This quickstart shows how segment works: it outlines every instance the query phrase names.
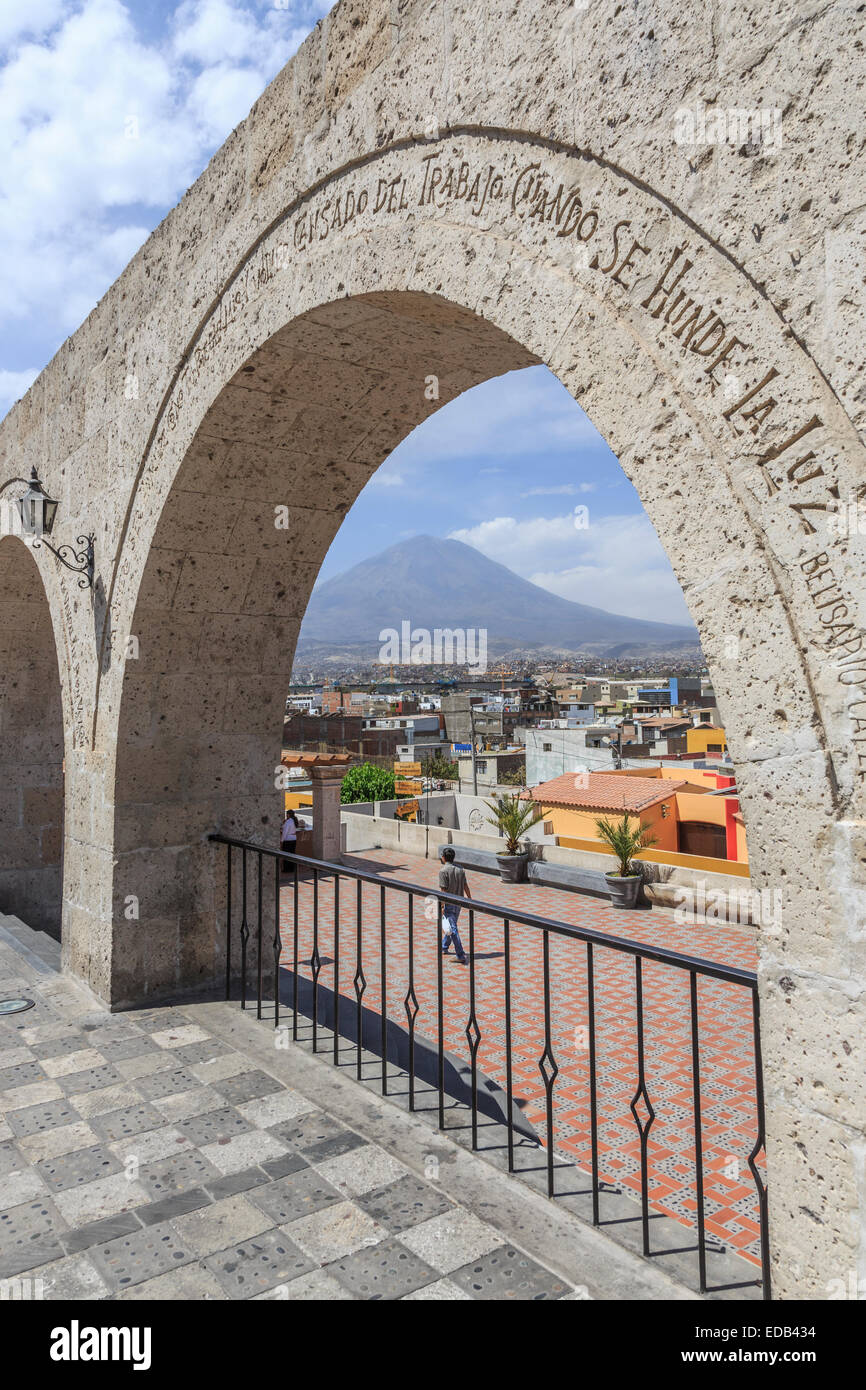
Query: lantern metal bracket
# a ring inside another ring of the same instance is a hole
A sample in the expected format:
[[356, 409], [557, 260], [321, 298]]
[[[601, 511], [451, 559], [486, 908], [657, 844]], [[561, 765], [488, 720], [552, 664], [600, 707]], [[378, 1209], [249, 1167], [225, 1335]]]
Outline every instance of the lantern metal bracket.
[[[77, 538], [77, 550], [70, 543], [56, 547], [49, 542], [46, 535], [52, 530], [58, 503], [46, 495], [34, 465], [32, 469], [27, 495], [17, 503], [24, 524], [26, 541], [35, 549], [44, 544], [61, 564], [74, 573], [80, 575], [79, 588], [93, 587], [95, 569], [94, 548], [95, 534], [81, 535]], [[0, 485], [0, 495], [12, 484], [27, 484], [27, 479], [15, 477]], [[35, 503], [40, 505], [44, 526], [35, 522]], [[29, 522], [25, 505], [29, 499], [31, 503]]]
[[[74, 573], [80, 574], [79, 587], [83, 589], [93, 586], [95, 565], [94, 550], [94, 534], [77, 537], [77, 545], [84, 548], [77, 552], [69, 543], [56, 548], [43, 536], [40, 540], [33, 540], [33, 549], [44, 544], [64, 566]], [[65, 552], [72, 556], [72, 560], [68, 559]]]

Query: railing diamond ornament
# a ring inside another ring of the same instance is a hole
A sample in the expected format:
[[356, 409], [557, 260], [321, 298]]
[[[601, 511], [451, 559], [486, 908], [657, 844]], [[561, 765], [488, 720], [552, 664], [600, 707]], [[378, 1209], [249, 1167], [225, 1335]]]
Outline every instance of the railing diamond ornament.
[[[621, 1185], [600, 1178], [597, 1134], [605, 1101], [603, 1072], [597, 1065], [597, 985], [594, 952], [614, 953], [633, 961], [638, 1084], [628, 1105], [640, 1139], [640, 1179], [644, 1253], [650, 1252], [649, 1140], [657, 1115], [648, 1090], [642, 966], [671, 968], [689, 977], [696, 1196], [700, 1290], [714, 1292], [707, 1280], [707, 1253], [724, 1256], [724, 1245], [708, 1237], [703, 1204], [701, 1045], [698, 980], [707, 979], [750, 991], [752, 1000], [757, 1134], [747, 1162], [755, 1184], [760, 1218], [761, 1278], [718, 1287], [742, 1287], [759, 1282], [765, 1299], [770, 1297], [768, 1193], [763, 1175], [765, 1162], [765, 1125], [757, 979], [754, 972], [609, 934], [600, 928], [577, 926], [475, 900], [469, 908], [468, 1017], [464, 1030], [471, 1060], [472, 1149], [479, 1148], [478, 1113], [484, 1110], [488, 1077], [480, 1094], [477, 1062], [489, 1000], [488, 978], [479, 974], [485, 988], [476, 1000], [476, 973], [488, 956], [476, 953], [476, 914], [502, 926], [502, 1015], [494, 1018], [490, 1036], [495, 1043], [500, 1022], [504, 1023], [504, 1111], [509, 1171], [515, 1171], [515, 1107], [522, 1103], [515, 1091], [515, 1042], [512, 1015], [513, 927], [541, 935], [543, 958], [542, 992], [544, 1043], [537, 1065], [545, 1093], [548, 1196], [556, 1198], [555, 1183], [555, 1090], [561, 1071], [553, 1045], [552, 954], [585, 944], [592, 1221], [600, 1225], [599, 1194], [622, 1192]], [[364, 1051], [378, 1053], [381, 1093], [387, 1094], [389, 1048], [408, 1032], [410, 1109], [414, 1109], [416, 1021], [425, 1006], [433, 1018], [437, 1072], [439, 1127], [445, 1130], [446, 996], [452, 1018], [460, 972], [444, 980], [441, 947], [443, 906], [465, 906], [464, 898], [399, 881], [347, 865], [309, 859], [216, 834], [208, 838], [227, 847], [226, 916], [226, 998], [230, 996], [233, 900], [232, 850], [242, 852], [242, 883], [240, 897], [241, 1003], [246, 1008], [248, 924], [247, 860], [255, 854], [260, 886], [263, 855], [311, 873], [313, 894], [312, 950], [308, 959], [312, 974], [312, 1048], [316, 1050], [319, 978], [324, 968], [333, 963], [335, 995], [340, 990], [340, 879], [355, 879], [357, 892], [355, 970], [352, 979], [357, 1011], [357, 1077], [361, 1081]], [[408, 936], [397, 922], [401, 945], [409, 948], [407, 992], [387, 998], [388, 942], [395, 942], [393, 918], [389, 923], [386, 892], [407, 896]], [[436, 938], [430, 943], [424, 931], [424, 951], [435, 951], [435, 997], [416, 991], [414, 898], [435, 899], [436, 913], [429, 919]], [[319, 875], [334, 881], [334, 961], [319, 951]], [[291, 958], [293, 1038], [298, 1038], [300, 909], [297, 870], [294, 876]], [[363, 884], [378, 888], [379, 924], [365, 944], [363, 928]], [[364, 968], [364, 949], [381, 979], [381, 995], [365, 1021], [363, 1002], [369, 983]], [[278, 975], [282, 952], [279, 877], [275, 879], [274, 957]], [[340, 1011], [335, 997], [333, 1061], [339, 1068]], [[257, 940], [261, 952], [261, 885], [257, 910]], [[259, 1011], [262, 1000], [261, 968], [257, 961]], [[275, 1027], [279, 1019], [278, 981], [275, 990]], [[650, 1061], [657, 1043], [651, 1034]]]

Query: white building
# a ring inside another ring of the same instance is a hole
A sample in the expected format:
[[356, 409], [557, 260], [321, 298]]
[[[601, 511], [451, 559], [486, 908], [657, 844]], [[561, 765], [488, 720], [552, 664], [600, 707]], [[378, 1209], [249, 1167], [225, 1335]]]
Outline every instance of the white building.
[[624, 758], [618, 764], [616, 757], [618, 726], [611, 724], [587, 724], [577, 727], [524, 728], [518, 731], [526, 750], [526, 786], [531, 787], [569, 772], [612, 770], [616, 767], [649, 767], [659, 765], [648, 759], [637, 760]]

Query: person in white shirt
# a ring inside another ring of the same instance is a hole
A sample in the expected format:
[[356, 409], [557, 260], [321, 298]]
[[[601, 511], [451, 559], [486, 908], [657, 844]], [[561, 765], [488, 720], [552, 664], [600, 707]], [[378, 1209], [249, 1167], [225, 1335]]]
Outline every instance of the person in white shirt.
[[[281, 848], [284, 852], [295, 853], [296, 849], [298, 823], [295, 811], [289, 809], [282, 824], [281, 831]], [[295, 862], [288, 860], [282, 860], [282, 872], [294, 872], [296, 867]]]

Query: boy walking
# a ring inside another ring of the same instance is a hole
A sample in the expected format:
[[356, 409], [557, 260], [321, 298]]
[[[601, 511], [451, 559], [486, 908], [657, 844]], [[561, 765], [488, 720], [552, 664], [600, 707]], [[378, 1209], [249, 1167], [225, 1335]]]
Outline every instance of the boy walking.
[[[440, 855], [439, 890], [472, 900], [464, 869], [454, 864], [455, 852], [452, 846], [444, 846]], [[444, 954], [448, 954], [450, 943], [453, 938], [457, 959], [462, 964], [466, 964], [467, 960], [458, 931], [457, 922], [461, 909], [454, 904], [442, 904], [443, 937], [441, 950]]]

